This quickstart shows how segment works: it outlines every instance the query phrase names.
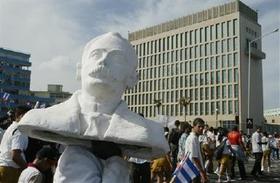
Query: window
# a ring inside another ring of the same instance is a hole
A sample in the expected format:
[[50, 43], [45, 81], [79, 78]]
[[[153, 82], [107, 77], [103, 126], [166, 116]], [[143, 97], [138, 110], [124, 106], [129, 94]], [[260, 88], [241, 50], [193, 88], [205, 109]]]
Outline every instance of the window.
[[221, 37], [220, 24], [218, 24], [220, 23], [216, 24], [216, 39], [219, 39]]
[[204, 41], [207, 42], [209, 38], [208, 39], [209, 35], [209, 27], [207, 27], [209, 26], [205, 27], [204, 32], [205, 30], [204, 37], [205, 38]]
[[212, 41], [215, 37], [214, 25], [211, 25], [210, 28], [210, 40]]
[[192, 45], [192, 37], [194, 37], [194, 35], [193, 31], [190, 31], [189, 36], [189, 45]]
[[229, 69], [228, 72], [228, 82], [231, 83], [232, 81], [232, 69]]
[[187, 46], [187, 45], [188, 41], [187, 43], [188, 36], [188, 32], [185, 32], [185, 46]]
[[234, 53], [233, 56], [233, 61], [235, 67], [238, 63], [238, 58], [237, 53]]
[[198, 40], [199, 40], [198, 29], [195, 29], [194, 43], [195, 44], [197, 44]]
[[200, 85], [204, 85], [204, 74], [202, 72], [200, 75]]
[[204, 91], [203, 93], [204, 89], [202, 88], [200, 88], [200, 100], [203, 100], [204, 98]]
[[205, 104], [205, 115], [209, 115], [209, 103], [207, 101]]
[[238, 69], [236, 69], [238, 68], [234, 69], [234, 82], [238, 82], [239, 80]]
[[233, 114], [233, 106], [232, 101], [228, 101], [228, 114]]
[[215, 78], [215, 72], [211, 72], [211, 84], [214, 84]]
[[222, 65], [221, 63], [222, 68], [225, 68], [226, 67], [227, 59], [226, 61], [226, 56], [224, 55], [222, 55]]
[[163, 42], [162, 46], [162, 50], [165, 51], [165, 38], [163, 38], [162, 44]]
[[221, 61], [220, 56], [217, 56], [216, 59], [216, 69], [220, 69], [221, 63]]
[[236, 37], [233, 39], [233, 50], [237, 50], [238, 48], [238, 41]]
[[227, 101], [222, 101], [222, 114], [226, 114], [226, 108], [227, 110], [226, 102]]
[[205, 84], [208, 85], [210, 80], [209, 76], [210, 78], [209, 73], [208, 71], [206, 74], [205, 72]]
[[211, 57], [210, 60], [210, 69], [213, 70], [215, 69], [215, 62], [214, 57]]
[[232, 49], [233, 47], [232, 43], [232, 39], [229, 39], [227, 40], [228, 44], [227, 43], [228, 47], [226, 48], [228, 48], [228, 52], [230, 52], [234, 49]]
[[239, 89], [237, 84], [235, 85], [234, 86], [234, 98], [238, 98]]
[[222, 22], [222, 35], [221, 33], [222, 37], [226, 37], [227, 35], [227, 31], [226, 22]]
[[204, 113], [204, 104], [202, 103], [200, 103], [200, 115], [203, 115]]
[[226, 72], [226, 70], [222, 70], [222, 83], [226, 83], [227, 82], [227, 78], [225, 77], [227, 77]]
[[226, 97], [226, 86], [224, 84], [222, 87], [222, 98], [225, 99]]
[[213, 87], [211, 87], [211, 99], [214, 99], [215, 97], [215, 88]]
[[209, 59], [207, 58], [205, 58], [205, 71], [208, 71], [209, 69]]
[[233, 59], [232, 54], [229, 54], [228, 56], [228, 60], [227, 64], [228, 62], [228, 67], [232, 67], [233, 63]]
[[217, 86], [216, 89], [216, 99], [220, 99], [220, 86]]
[[211, 115], [214, 115], [215, 113], [215, 103], [213, 102], [211, 102]]
[[228, 98], [232, 98], [233, 94], [232, 96], [233, 93], [233, 90], [232, 85], [228, 85]]
[[237, 28], [238, 30], [237, 23], [237, 19], [234, 19], [233, 22], [233, 35], [236, 35], [237, 33]]
[[216, 84], [220, 84], [220, 71], [217, 71], [216, 74]]
[[205, 99], [208, 100], [209, 98], [209, 88], [207, 86], [205, 89]]

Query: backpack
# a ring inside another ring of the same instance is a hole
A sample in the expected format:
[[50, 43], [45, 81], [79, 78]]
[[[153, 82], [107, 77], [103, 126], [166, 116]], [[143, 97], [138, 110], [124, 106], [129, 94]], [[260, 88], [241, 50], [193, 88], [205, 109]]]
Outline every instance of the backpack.
[[223, 140], [219, 146], [218, 146], [214, 152], [214, 157], [216, 160], [220, 160], [222, 158], [224, 147], [226, 143], [226, 140]]
[[181, 135], [180, 131], [174, 128], [171, 130], [171, 132], [169, 136], [169, 143], [173, 143], [171, 144], [176, 145], [178, 146], [179, 140]]

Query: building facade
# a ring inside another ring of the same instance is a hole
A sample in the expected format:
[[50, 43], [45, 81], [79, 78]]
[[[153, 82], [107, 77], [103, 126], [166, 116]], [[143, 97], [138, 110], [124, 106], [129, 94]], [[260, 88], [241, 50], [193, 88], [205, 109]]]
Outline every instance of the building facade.
[[23, 105], [36, 103], [38, 101], [49, 102], [49, 98], [42, 98], [34, 97], [30, 95], [30, 79], [31, 71], [28, 69], [31, 67], [31, 63], [29, 60], [31, 54], [27, 54], [7, 49], [3, 48], [0, 48], [0, 94], [1, 98], [0, 113], [1, 116], [6, 114], [7, 111], [14, 108], [18, 105]]
[[255, 125], [263, 123], [262, 63], [261, 60], [265, 58], [265, 54], [261, 51], [261, 41], [257, 41], [252, 45], [251, 58], [251, 70], [250, 115], [247, 114], [248, 84], [248, 42], [261, 35], [261, 27], [258, 22], [258, 13], [239, 1], [235, 1], [230, 3], [212, 8], [138, 31], [129, 34], [129, 40], [134, 47], [138, 58], [138, 63], [139, 83], [133, 88], [126, 91], [124, 98], [127, 102], [131, 110], [139, 113], [143, 113], [146, 117], [155, 119], [157, 115], [173, 116], [182, 121], [191, 121], [198, 116], [203, 118], [211, 126], [219, 126], [230, 127], [238, 123], [242, 129], [245, 129], [246, 120], [247, 116], [253, 119]]
[[47, 91], [33, 91], [31, 92], [33, 96], [48, 98], [50, 98], [52, 99], [52, 103], [51, 101], [50, 105], [57, 104], [63, 102], [71, 96], [72, 94], [68, 92], [63, 91], [63, 85], [55, 84], [48, 84], [48, 88]]

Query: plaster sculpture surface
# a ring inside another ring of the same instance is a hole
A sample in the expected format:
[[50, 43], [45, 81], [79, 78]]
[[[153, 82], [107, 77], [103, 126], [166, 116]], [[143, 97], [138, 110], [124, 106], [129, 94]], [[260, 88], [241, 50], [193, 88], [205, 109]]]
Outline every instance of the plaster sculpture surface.
[[123, 182], [128, 182], [128, 171], [126, 163], [120, 156], [109, 155], [105, 158], [101, 158], [96, 152], [100, 146], [99, 142], [105, 142], [120, 150], [122, 156], [130, 156], [147, 159], [151, 159], [157, 157], [166, 153], [169, 149], [168, 145], [165, 139], [162, 126], [155, 122], [144, 118], [129, 110], [126, 103], [120, 99], [126, 88], [135, 86], [137, 79], [137, 58], [134, 50], [128, 41], [120, 36], [120, 34], [110, 32], [95, 38], [86, 45], [83, 52], [81, 64], [77, 64], [77, 74], [81, 80], [81, 90], [76, 91], [71, 98], [64, 102], [45, 109], [34, 109], [28, 112], [21, 120], [19, 124], [19, 130], [31, 137], [54, 142], [67, 145], [66, 149], [63, 153], [59, 161], [57, 170], [55, 174], [55, 182], [94, 182]]

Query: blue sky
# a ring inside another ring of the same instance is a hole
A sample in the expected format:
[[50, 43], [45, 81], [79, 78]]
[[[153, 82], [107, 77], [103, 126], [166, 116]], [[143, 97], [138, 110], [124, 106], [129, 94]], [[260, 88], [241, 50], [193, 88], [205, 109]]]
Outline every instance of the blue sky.
[[[157, 24], [196, 12], [214, 6], [230, 2], [230, 0], [121, 0], [39, 0], [0, 0], [0, 47], [4, 47], [29, 53], [31, 54], [32, 69], [31, 84], [31, 90], [46, 90], [48, 84], [64, 84], [64, 90], [72, 92], [80, 88], [80, 83], [75, 78], [76, 63], [80, 61], [83, 46], [92, 38], [100, 34], [110, 31], [120, 32], [126, 38], [129, 30], [130, 32]], [[264, 105], [265, 109], [280, 107], [280, 60], [279, 56], [280, 48], [280, 33], [268, 36], [263, 41], [263, 50], [267, 56], [263, 63], [264, 99]], [[259, 12], [259, 22], [262, 26], [263, 33], [268, 32], [280, 26], [280, 1], [276, 0], [242, 0], [246, 4]]]

